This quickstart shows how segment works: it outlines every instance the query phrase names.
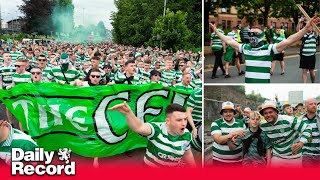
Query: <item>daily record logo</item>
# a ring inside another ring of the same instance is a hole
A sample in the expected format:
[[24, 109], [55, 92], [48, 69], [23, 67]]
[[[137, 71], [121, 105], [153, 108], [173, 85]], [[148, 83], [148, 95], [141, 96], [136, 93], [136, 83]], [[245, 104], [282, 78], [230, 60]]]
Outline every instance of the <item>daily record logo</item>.
[[42, 175], [46, 174], [51, 175], [59, 175], [63, 174], [70, 175], [75, 175], [75, 161], [69, 161], [70, 157], [71, 150], [67, 148], [63, 148], [58, 151], [59, 160], [64, 162], [66, 164], [56, 165], [51, 164], [54, 157], [54, 151], [46, 151], [42, 148], [37, 148], [33, 151], [24, 151], [19, 148], [12, 148], [11, 167], [11, 171], [12, 175], [34, 175], [32, 174]]

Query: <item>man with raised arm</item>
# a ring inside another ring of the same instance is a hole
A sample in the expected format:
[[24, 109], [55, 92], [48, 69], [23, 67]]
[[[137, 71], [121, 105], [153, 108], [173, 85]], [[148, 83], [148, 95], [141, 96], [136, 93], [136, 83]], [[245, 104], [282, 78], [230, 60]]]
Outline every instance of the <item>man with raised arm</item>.
[[129, 128], [133, 131], [143, 136], [147, 136], [148, 140], [149, 140], [144, 158], [144, 162], [146, 166], [153, 167], [178, 167], [185, 163], [189, 166], [195, 166], [195, 162], [190, 148], [191, 134], [186, 128], [187, 122], [187, 116], [186, 111], [181, 105], [175, 104], [170, 104], [166, 109], [166, 117], [165, 122], [155, 122], [145, 123], [136, 117], [129, 106], [125, 102], [115, 106], [109, 109], [112, 110], [116, 110], [125, 115]]
[[217, 29], [215, 25], [210, 23], [210, 26], [213, 30], [219, 37], [223, 41], [235, 49], [244, 54], [245, 58], [246, 69], [245, 76], [245, 83], [270, 83], [270, 72], [271, 64], [274, 54], [277, 54], [281, 52], [287, 47], [291, 44], [300, 39], [313, 28], [311, 22], [318, 24], [320, 23], [320, 17], [312, 17], [307, 23], [305, 27], [296, 33], [290, 36], [286, 39], [278, 43], [272, 44], [266, 44], [264, 45], [263, 41], [264, 33], [263, 29], [258, 27], [254, 27], [250, 30], [249, 34], [249, 38], [250, 44], [243, 44], [239, 43], [231, 38], [224, 35]]

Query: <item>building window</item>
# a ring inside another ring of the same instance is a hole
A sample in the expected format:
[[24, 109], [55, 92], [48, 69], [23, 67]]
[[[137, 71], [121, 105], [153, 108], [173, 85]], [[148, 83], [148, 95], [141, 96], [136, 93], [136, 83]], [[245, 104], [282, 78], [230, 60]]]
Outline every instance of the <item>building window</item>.
[[232, 28], [231, 25], [231, 21], [227, 21], [227, 28]]
[[284, 24], [284, 30], [287, 31], [288, 31], [288, 23], [286, 21]]
[[295, 31], [295, 23], [292, 23], [292, 27], [291, 30], [294, 31]]
[[272, 24], [272, 28], [277, 29], [277, 23], [275, 22], [270, 23]]
[[220, 25], [222, 25], [222, 29], [226, 29], [226, 20], [222, 20], [222, 24]]

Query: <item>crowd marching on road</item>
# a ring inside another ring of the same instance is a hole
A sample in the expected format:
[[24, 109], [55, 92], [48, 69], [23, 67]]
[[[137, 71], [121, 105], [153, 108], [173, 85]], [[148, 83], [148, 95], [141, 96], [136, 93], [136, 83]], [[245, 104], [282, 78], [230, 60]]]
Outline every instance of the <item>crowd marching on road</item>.
[[[162, 84], [164, 89], [170, 87], [187, 91], [191, 94], [187, 101], [187, 111], [183, 107], [184, 104], [174, 104], [167, 107], [167, 117], [164, 123], [160, 124], [152, 123], [142, 125], [148, 128], [142, 131], [131, 128], [137, 133], [150, 136], [163, 136], [159, 130], [167, 130], [165, 135], [169, 137], [165, 142], [172, 142], [173, 145], [181, 144], [184, 148], [179, 151], [171, 162], [163, 161], [154, 150], [170, 152], [171, 146], [164, 143], [160, 139], [161, 148], [156, 145], [152, 145], [151, 149], [147, 149], [144, 162], [149, 166], [168, 166], [172, 167], [182, 165], [177, 160], [183, 158], [185, 163], [191, 166], [195, 165], [190, 147], [195, 143], [191, 143], [199, 137], [197, 128], [201, 125], [202, 87], [202, 61], [201, 52], [195, 52], [184, 50], [179, 50], [175, 52], [171, 50], [165, 50], [155, 47], [136, 47], [106, 43], [87, 43], [77, 44], [61, 43], [53, 41], [49, 44], [32, 44], [28, 42], [23, 42], [13, 41], [10, 43], [3, 43], [0, 48], [0, 88], [4, 90], [8, 90], [24, 83], [58, 83], [62, 85], [67, 84], [80, 87], [99, 86], [113, 86], [117, 84], [139, 85], [153, 83]], [[0, 121], [5, 133], [24, 133], [22, 128], [7, 108], [5, 113], [1, 113], [6, 122]], [[201, 157], [201, 142], [198, 142], [196, 156]], [[179, 141], [173, 140], [168, 135], [168, 133], [174, 137], [180, 136], [186, 139]], [[112, 108], [120, 111], [128, 106], [124, 106]], [[132, 116], [126, 120], [130, 125], [130, 121], [137, 122], [131, 119], [136, 119]], [[177, 131], [177, 126], [183, 129], [183, 132]], [[1, 142], [7, 142], [7, 140], [3, 141], [2, 133], [0, 137]], [[0, 150], [0, 155], [8, 153]], [[7, 156], [0, 158], [8, 161]], [[97, 164], [97, 158], [94, 158], [94, 164]], [[178, 125], [175, 121], [184, 122]], [[31, 139], [31, 145], [35, 143]], [[125, 110], [124, 114], [130, 111]], [[9, 148], [11, 142], [8, 141]], [[4, 147], [2, 143], [0, 147]], [[182, 158], [181, 154], [185, 154]], [[31, 138], [26, 135], [26, 138]]]

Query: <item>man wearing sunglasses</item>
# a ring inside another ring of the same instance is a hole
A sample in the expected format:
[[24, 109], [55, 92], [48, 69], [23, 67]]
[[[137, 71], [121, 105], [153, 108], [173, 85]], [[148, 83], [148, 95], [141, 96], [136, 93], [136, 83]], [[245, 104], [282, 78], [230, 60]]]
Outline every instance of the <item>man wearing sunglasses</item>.
[[271, 63], [274, 55], [281, 52], [291, 44], [300, 39], [311, 29], [312, 29], [311, 22], [318, 24], [320, 23], [320, 17], [314, 17], [308, 21], [305, 27], [298, 32], [290, 36], [284, 40], [279, 43], [273, 44], [268, 44], [264, 45], [263, 41], [264, 33], [261, 29], [257, 27], [253, 27], [249, 35], [250, 44], [241, 44], [235, 41], [231, 38], [226, 36], [219, 32], [215, 25], [210, 23], [210, 26], [217, 35], [225, 42], [240, 52], [244, 54], [246, 62], [246, 66], [245, 81], [247, 83], [270, 83], [270, 73]]
[[90, 74], [88, 74], [88, 79], [89, 77], [88, 81], [76, 81], [75, 85], [78, 86], [83, 87], [96, 86], [100, 85], [104, 85], [101, 80], [102, 80], [102, 78], [101, 73], [99, 69], [91, 69]]
[[40, 55], [39, 56], [37, 60], [38, 65], [42, 72], [42, 80], [47, 81], [48, 81], [47, 76], [51, 70], [51, 67], [46, 63], [48, 62], [46, 56], [42, 54]]
[[30, 72], [31, 73], [31, 77], [32, 83], [38, 83], [43, 81], [43, 73], [41, 68], [39, 67], [33, 67]]
[[12, 77], [13, 81], [12, 86], [8, 86], [7, 89], [9, 89], [13, 87], [14, 86], [25, 83], [31, 83], [31, 75], [30, 73], [26, 71], [26, 68], [28, 63], [26, 58], [22, 56], [18, 57], [16, 62], [15, 64], [16, 72]]
[[0, 161], [4, 161], [6, 164], [10, 165], [11, 161], [11, 156], [12, 148], [20, 148], [24, 150], [25, 151], [34, 151], [38, 146], [36, 142], [28, 135], [12, 127], [11, 124], [6, 121], [2, 120], [0, 120]]

